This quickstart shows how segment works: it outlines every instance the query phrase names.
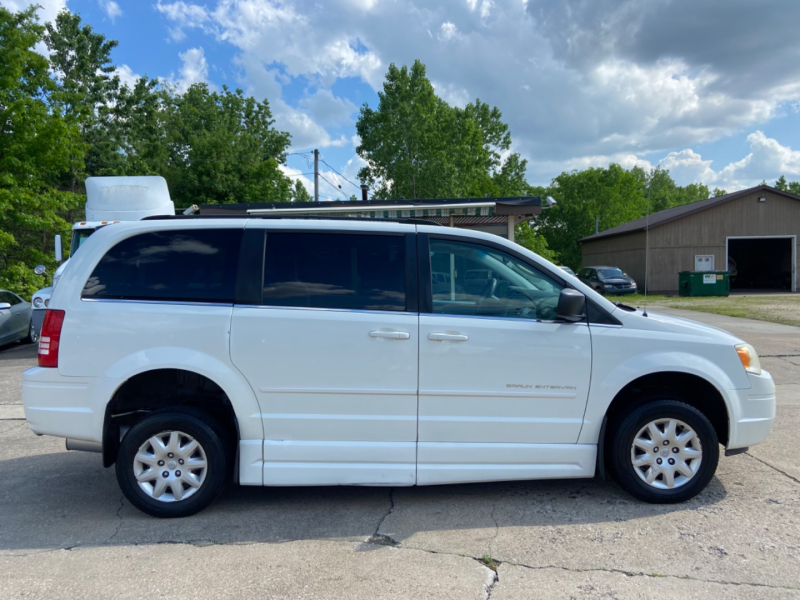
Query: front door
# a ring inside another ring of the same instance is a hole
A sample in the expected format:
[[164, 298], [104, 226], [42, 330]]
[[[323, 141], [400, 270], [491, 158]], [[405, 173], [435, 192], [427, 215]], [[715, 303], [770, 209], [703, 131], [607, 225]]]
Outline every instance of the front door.
[[415, 481], [417, 406], [418, 314], [415, 304], [415, 253], [413, 236], [397, 232], [390, 231], [372, 234], [320, 231], [266, 231], [263, 279], [257, 305], [234, 307], [231, 334], [231, 358], [251, 383], [260, 402], [264, 431], [264, 485], [315, 485], [336, 484], [413, 485]]
[[585, 476], [593, 467], [594, 449], [576, 447], [589, 390], [591, 362], [591, 340], [588, 324], [560, 321], [556, 314], [557, 299], [565, 283], [506, 251], [463, 238], [431, 235], [429, 247], [432, 303], [420, 317], [419, 436], [417, 481], [421, 484], [550, 477]]

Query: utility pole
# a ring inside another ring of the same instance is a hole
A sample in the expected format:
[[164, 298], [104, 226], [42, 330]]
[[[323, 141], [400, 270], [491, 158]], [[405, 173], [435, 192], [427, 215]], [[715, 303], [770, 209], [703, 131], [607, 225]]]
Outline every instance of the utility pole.
[[319, 153], [318, 149], [314, 149], [314, 200], [317, 204], [319, 201]]

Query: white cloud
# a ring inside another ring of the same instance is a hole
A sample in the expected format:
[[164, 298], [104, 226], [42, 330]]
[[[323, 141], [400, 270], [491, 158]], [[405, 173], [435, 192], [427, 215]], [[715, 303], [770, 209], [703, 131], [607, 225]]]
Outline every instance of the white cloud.
[[491, 0], [484, 0], [481, 4], [480, 12], [480, 16], [482, 20], [486, 19], [490, 16], [492, 8], [494, 7], [494, 2]]
[[351, 124], [353, 123], [352, 115], [357, 111], [357, 107], [348, 99], [334, 96], [331, 90], [327, 89], [318, 89], [314, 94], [307, 96], [300, 100], [299, 105], [311, 112], [317, 122], [324, 126], [334, 125]]
[[[320, 4], [314, 0], [223, 0], [203, 2], [158, 0], [157, 9], [178, 36], [193, 28], [235, 48], [239, 64], [255, 65], [245, 70], [240, 84], [269, 99], [279, 125], [293, 134], [295, 147], [338, 144], [342, 138], [327, 131], [324, 103], [336, 114], [337, 106], [323, 95], [343, 78], [357, 77], [376, 90], [381, 88], [387, 64], [410, 65], [416, 57], [424, 62], [440, 96], [460, 106], [476, 97], [500, 108], [511, 129], [516, 149], [529, 159], [531, 181], [547, 183], [565, 165], [595, 164], [603, 158], [636, 161], [638, 156], [667, 153], [755, 129], [775, 116], [781, 106], [797, 106], [800, 101], [800, 40], [790, 30], [800, 16], [800, 4], [765, 0], [763, 6], [744, 0], [734, 0], [724, 5], [705, 0], [688, 3], [679, 11], [667, 0], [559, 0], [445, 0], [435, 3], [418, 0], [330, 0]], [[286, 78], [308, 82], [306, 97], [298, 106], [291, 106], [281, 97]], [[674, 167], [705, 174], [703, 161], [682, 153]], [[735, 170], [740, 176], [756, 167], [755, 159]], [[754, 150], [755, 155], [766, 155], [767, 148]]]
[[449, 41], [455, 38], [459, 37], [458, 27], [453, 23], [448, 21], [442, 23], [439, 29], [438, 38], [443, 41]]
[[[249, 93], [260, 99], [267, 99], [278, 129], [292, 133], [292, 150], [338, 146], [345, 146], [348, 142], [347, 137], [332, 138], [326, 129], [306, 112], [300, 108], [290, 106], [282, 97], [282, 86], [279, 81], [280, 75], [279, 70], [268, 68], [258, 59], [251, 55], [243, 54], [236, 58], [236, 64], [243, 70], [239, 82]], [[323, 92], [315, 99], [308, 99], [307, 105], [312, 111], [316, 104], [324, 113], [323, 118], [336, 118], [336, 110], [330, 110], [338, 101], [330, 92]], [[339, 108], [347, 111], [347, 103], [341, 100]], [[330, 94], [331, 103], [326, 103], [326, 94]], [[339, 116], [343, 113], [340, 109]]]
[[112, 22], [113, 24], [117, 18], [122, 16], [123, 12], [119, 5], [116, 1], [112, 0], [98, 0], [99, 4], [101, 8]]
[[134, 72], [126, 63], [115, 68], [114, 72], [113, 74], [119, 77], [121, 84], [126, 85], [130, 88], [133, 88], [142, 75]]
[[293, 181], [299, 180], [301, 182], [313, 199], [314, 189], [313, 180], [308, 177], [302, 170], [293, 168], [282, 164], [278, 165], [278, 167], [283, 173]]
[[38, 0], [34, 1], [26, 0], [0, 0], [0, 5], [5, 7], [12, 12], [18, 12], [27, 8], [32, 4], [37, 4], [41, 6], [37, 12], [41, 22], [52, 22], [60, 11], [66, 8], [67, 4], [67, 0]]
[[179, 57], [183, 63], [181, 67], [177, 78], [172, 74], [164, 79], [175, 87], [177, 92], [183, 94], [192, 84], [199, 83], [208, 82], [208, 64], [202, 47], [188, 49], [186, 52], [179, 53]]
[[716, 172], [712, 167], [712, 161], [703, 159], [701, 155], [689, 149], [670, 153], [661, 161], [661, 165], [669, 170], [676, 180], [685, 182], [700, 181], [711, 187], [719, 187], [730, 191], [754, 186], [765, 180], [771, 184], [782, 175], [786, 175], [790, 180], [800, 178], [800, 150], [794, 150], [790, 147], [781, 145], [777, 140], [767, 137], [762, 131], [756, 131], [747, 136], [751, 151], [741, 160], [732, 162]]

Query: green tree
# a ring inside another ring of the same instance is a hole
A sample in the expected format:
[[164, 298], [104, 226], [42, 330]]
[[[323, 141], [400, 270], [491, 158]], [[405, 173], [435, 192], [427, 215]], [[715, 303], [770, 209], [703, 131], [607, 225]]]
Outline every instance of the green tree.
[[556, 252], [562, 263], [577, 271], [581, 264], [581, 252], [579, 240], [594, 233], [596, 224], [599, 232], [646, 214], [646, 200], [644, 191], [635, 173], [624, 169], [619, 164], [612, 164], [607, 168], [592, 168], [582, 171], [565, 172], [555, 178], [546, 193], [557, 201], [556, 205], [543, 211], [540, 219], [539, 233], [544, 236], [550, 249]]
[[293, 202], [308, 202], [312, 201], [312, 197], [300, 180], [296, 180], [293, 190]]
[[175, 114], [171, 109], [173, 99], [168, 90], [161, 87], [158, 80], [140, 77], [131, 89], [126, 85], [119, 87], [115, 104], [108, 108], [108, 135], [111, 139], [110, 145], [118, 150], [106, 156], [103, 163], [98, 165], [95, 174], [102, 175], [167, 175], [170, 158], [170, 147], [167, 132], [170, 123], [169, 118]]
[[499, 110], [477, 100], [463, 108], [452, 107], [436, 95], [422, 63], [416, 60], [410, 68], [390, 64], [376, 110], [364, 104], [355, 127], [362, 141], [356, 150], [367, 165], [359, 171], [359, 178], [373, 189], [372, 196], [376, 198], [434, 198], [496, 195], [499, 189], [523, 189], [525, 163], [514, 153], [503, 163], [500, 156], [511, 147], [510, 134]]
[[524, 222], [517, 225], [515, 229], [515, 241], [527, 249], [552, 262], [555, 262], [559, 259], [557, 253], [549, 248], [546, 238], [542, 235], [538, 234], [530, 222]]
[[[63, 187], [75, 193], [86, 176], [99, 174], [104, 167], [113, 162], [119, 150], [112, 137], [108, 135], [111, 107], [115, 103], [119, 82], [114, 73], [110, 53], [119, 43], [94, 32], [91, 26], [82, 24], [80, 15], [64, 9], [60, 12], [53, 23], [47, 23], [44, 40], [50, 53], [51, 76], [57, 86], [51, 98], [59, 107], [67, 121], [78, 126], [86, 151], [74, 156]], [[85, 167], [82, 158], [85, 153]]]
[[277, 167], [284, 161], [291, 137], [288, 133], [276, 130], [268, 102], [244, 96], [241, 90], [232, 91], [223, 85], [222, 92], [211, 92], [207, 84], [193, 84], [183, 95], [171, 95], [167, 109], [167, 143], [169, 150], [169, 163], [164, 172], [175, 200], [182, 205], [195, 203], [268, 202], [289, 201], [294, 193], [291, 182]]
[[10, 289], [27, 297], [41, 285], [42, 280], [31, 273], [32, 266], [41, 262], [53, 268], [52, 240], [55, 233], [69, 227], [63, 216], [80, 204], [80, 196], [57, 190], [59, 183], [75, 161], [82, 161], [83, 146], [77, 126], [65, 118], [53, 96], [58, 91], [49, 74], [48, 60], [33, 49], [43, 38], [44, 28], [37, 23], [34, 6], [15, 14], [0, 6], [0, 43], [3, 58], [0, 62], [0, 287]]

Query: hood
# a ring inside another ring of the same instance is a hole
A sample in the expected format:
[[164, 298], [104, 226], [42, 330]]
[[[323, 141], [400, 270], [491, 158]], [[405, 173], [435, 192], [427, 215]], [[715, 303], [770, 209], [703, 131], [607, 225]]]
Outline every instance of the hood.
[[744, 343], [741, 339], [722, 329], [689, 319], [647, 310], [647, 317], [643, 316], [643, 312], [640, 308], [633, 312], [627, 312], [618, 309], [614, 311], [614, 316], [622, 322], [624, 326], [642, 330], [653, 331], [689, 336], [702, 339], [708, 342], [732, 345]]
[[615, 277], [604, 279], [599, 280], [605, 284], [626, 284], [631, 283], [635, 280], [628, 276], [622, 276], [620, 277]]

